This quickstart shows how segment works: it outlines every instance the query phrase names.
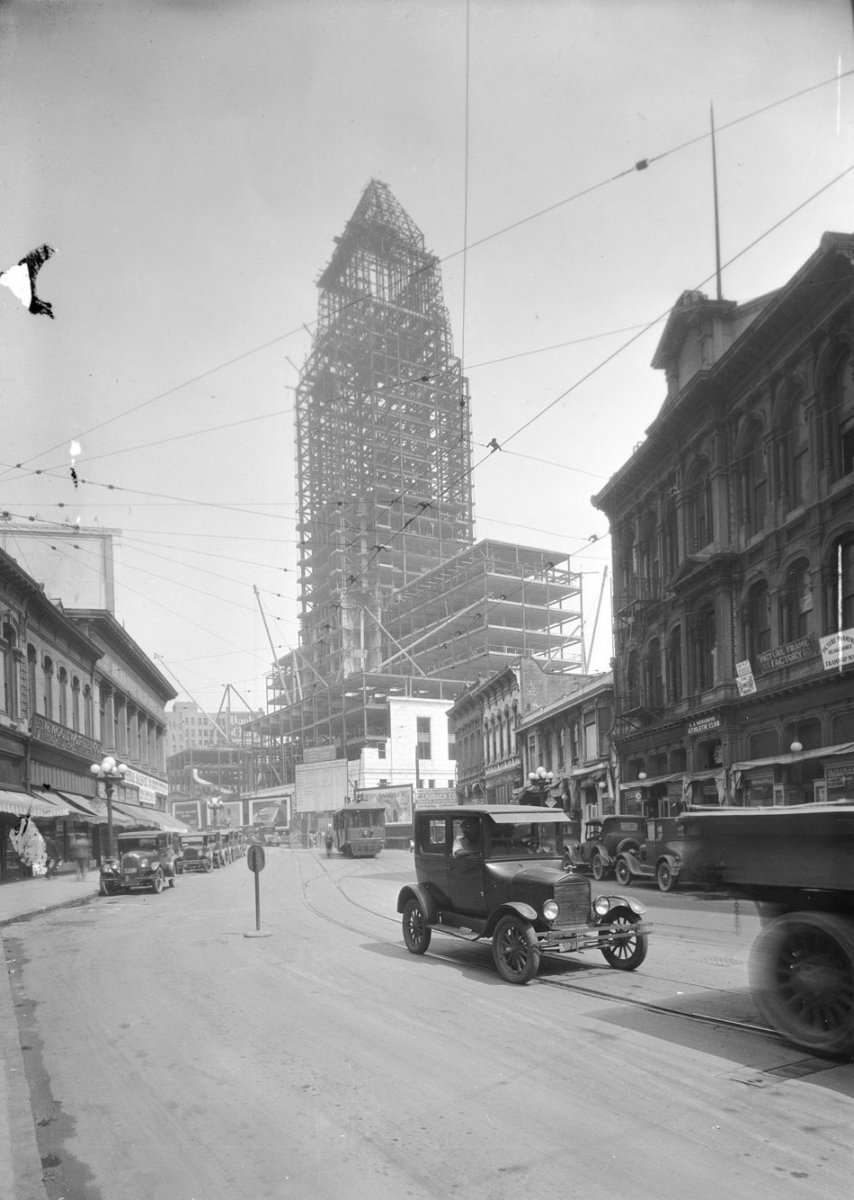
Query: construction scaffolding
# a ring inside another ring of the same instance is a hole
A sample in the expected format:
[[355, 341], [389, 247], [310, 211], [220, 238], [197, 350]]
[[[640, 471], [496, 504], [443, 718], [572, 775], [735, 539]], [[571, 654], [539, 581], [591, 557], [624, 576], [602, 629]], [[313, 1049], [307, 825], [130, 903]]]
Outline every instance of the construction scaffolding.
[[318, 321], [312, 349], [302, 371], [296, 398], [301, 644], [277, 662], [268, 678], [268, 713], [245, 730], [244, 739], [252, 760], [247, 769], [255, 787], [286, 783], [305, 748], [335, 744], [337, 755], [351, 759], [388, 737], [388, 697], [397, 695], [453, 701], [465, 686], [523, 656], [535, 657], [547, 671], [584, 671], [580, 577], [562, 554], [490, 540], [475, 544], [468, 384], [454, 351], [437, 258], [425, 249], [424, 237], [383, 182], [370, 181], [319, 279]]

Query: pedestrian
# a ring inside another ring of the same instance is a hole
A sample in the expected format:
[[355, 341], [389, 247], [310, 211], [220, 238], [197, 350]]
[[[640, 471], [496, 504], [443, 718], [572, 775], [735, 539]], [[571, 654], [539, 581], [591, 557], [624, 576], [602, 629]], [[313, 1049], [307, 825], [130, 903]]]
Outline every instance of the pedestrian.
[[333, 833], [331, 824], [328, 823], [325, 836], [326, 856], [331, 858], [333, 846]]
[[74, 836], [72, 847], [72, 856], [76, 864], [78, 880], [85, 881], [89, 867], [90, 851], [88, 840], [85, 834], [79, 833]]

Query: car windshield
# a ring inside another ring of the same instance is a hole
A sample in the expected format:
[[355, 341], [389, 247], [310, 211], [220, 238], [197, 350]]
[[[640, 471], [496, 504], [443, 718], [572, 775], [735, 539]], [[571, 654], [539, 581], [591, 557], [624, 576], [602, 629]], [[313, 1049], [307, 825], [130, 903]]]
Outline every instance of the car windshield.
[[135, 839], [126, 843], [121, 846], [122, 852], [139, 851], [137, 850], [151, 852], [157, 850], [157, 843], [155, 838], [142, 838], [140, 839]]
[[514, 825], [504, 824], [494, 824], [491, 833], [491, 858], [507, 858], [552, 856], [557, 857], [561, 855], [563, 843], [563, 827], [555, 823], [522, 822]]

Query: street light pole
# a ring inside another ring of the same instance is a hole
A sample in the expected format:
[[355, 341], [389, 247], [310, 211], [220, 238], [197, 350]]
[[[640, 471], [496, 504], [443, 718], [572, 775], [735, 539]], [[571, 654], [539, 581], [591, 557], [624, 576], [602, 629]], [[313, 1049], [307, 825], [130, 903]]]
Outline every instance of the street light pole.
[[118, 763], [113, 756], [105, 755], [100, 764], [94, 764], [90, 765], [90, 771], [96, 780], [103, 780], [107, 807], [107, 857], [113, 857], [113, 817], [112, 800], [114, 783], [123, 781], [128, 768], [124, 763]]

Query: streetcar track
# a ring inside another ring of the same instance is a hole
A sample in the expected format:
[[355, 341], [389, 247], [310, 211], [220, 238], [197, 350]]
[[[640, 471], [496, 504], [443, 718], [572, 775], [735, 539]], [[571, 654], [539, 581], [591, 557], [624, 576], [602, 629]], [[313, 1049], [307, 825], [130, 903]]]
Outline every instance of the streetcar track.
[[[770, 1037], [781, 1043], [785, 1040], [778, 1032], [765, 1026], [683, 1009], [675, 1009], [663, 1004], [627, 996], [618, 996], [563, 977], [559, 980], [538, 974], [537, 982], [543, 985], [602, 1000], [619, 1006], [635, 1008], [661, 1016], [681, 1018], [703, 1025], [721, 1027]], [[365, 871], [353, 870], [341, 878], [333, 876], [325, 866], [322, 859], [312, 859], [321, 868], [322, 874], [307, 879], [298, 856], [297, 860], [301, 881], [301, 895], [304, 906], [321, 920], [359, 936], [367, 936], [382, 944], [400, 947], [400, 938], [386, 938], [333, 917], [317, 908], [310, 900], [307, 893], [311, 883], [323, 879], [331, 883], [348, 904], [382, 920], [398, 925], [398, 919], [364, 905], [352, 898], [342, 885], [348, 879], [363, 876]], [[425, 956], [457, 965], [461, 962], [458, 957], [434, 950], [431, 945]], [[484, 972], [492, 970], [492, 965], [473, 960], [465, 965]], [[651, 974], [646, 977], [663, 984], [682, 982]], [[548, 956], [550, 962], [567, 962], [562, 956]], [[611, 970], [584, 963], [588, 970]], [[718, 990], [698, 984], [711, 994]], [[468, 944], [485, 947], [489, 943], [485, 942]], [[677, 929], [681, 927], [664, 925], [665, 928]]]

